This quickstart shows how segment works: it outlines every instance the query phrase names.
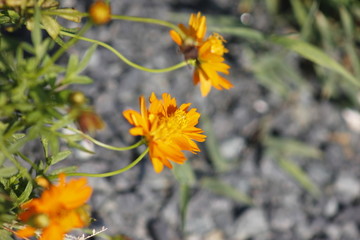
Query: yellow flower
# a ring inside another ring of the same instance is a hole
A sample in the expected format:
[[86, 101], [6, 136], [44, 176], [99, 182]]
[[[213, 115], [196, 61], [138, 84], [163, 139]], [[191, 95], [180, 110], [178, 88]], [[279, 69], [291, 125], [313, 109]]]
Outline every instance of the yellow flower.
[[229, 73], [228, 69], [230, 68], [226, 63], [225, 65], [223, 55], [229, 51], [223, 45], [225, 41], [222, 36], [216, 33], [204, 40], [206, 29], [206, 18], [199, 12], [197, 15], [191, 14], [188, 28], [182, 24], [179, 24], [180, 31], [179, 33], [173, 30], [170, 31], [170, 35], [174, 41], [179, 45], [180, 50], [184, 55], [185, 60], [191, 60], [195, 67], [193, 77], [193, 81], [195, 85], [199, 83], [202, 96], [207, 96], [211, 89], [213, 87], [219, 90], [225, 89], [229, 89], [234, 86], [225, 78], [218, 74], [218, 72], [225, 74]]
[[140, 113], [133, 110], [127, 110], [123, 112], [124, 116], [134, 127], [129, 130], [130, 134], [136, 136], [143, 136], [145, 139], [149, 148], [149, 153], [155, 172], [160, 173], [163, 169], [164, 165], [169, 168], [172, 168], [170, 161], [180, 164], [184, 163], [186, 160], [183, 150], [189, 151], [195, 154], [200, 151], [195, 141], [201, 142], [205, 141], [206, 136], [202, 134], [203, 130], [194, 126], [198, 124], [200, 114], [194, 108], [189, 110], [191, 103], [183, 104], [179, 107], [177, 107], [176, 99], [171, 97], [170, 94], [164, 93], [162, 99], [158, 99], [153, 92], [150, 97], [150, 105], [147, 109], [145, 99], [142, 95], [139, 100], [140, 102]]
[[197, 15], [193, 14], [191, 14], [189, 21], [189, 26], [187, 27], [182, 24], [178, 25], [181, 31], [181, 33], [179, 33], [173, 30], [170, 31], [170, 35], [175, 42], [179, 45], [181, 49], [184, 48], [184, 49], [192, 46], [196, 46], [202, 43], [204, 37], [206, 32], [206, 17], [201, 15], [200, 11], [199, 13], [198, 11]]
[[85, 218], [83, 212], [86, 207], [85, 202], [89, 199], [92, 192], [91, 187], [87, 186], [87, 180], [83, 178], [71, 180], [66, 183], [64, 174], [59, 174], [59, 185], [52, 185], [42, 193], [41, 197], [39, 198], [32, 199], [21, 206], [23, 212], [19, 214], [19, 220], [27, 224], [24, 228], [16, 232], [16, 235], [22, 238], [27, 238], [33, 236], [37, 230], [41, 230], [41, 240], [63, 240], [65, 234], [75, 228], [80, 228], [86, 226], [89, 220]]
[[224, 39], [218, 34], [213, 34], [199, 47], [198, 54], [195, 64], [195, 68], [193, 76], [193, 80], [195, 85], [200, 83], [200, 89], [202, 96], [207, 96], [210, 91], [212, 86], [219, 90], [232, 88], [233, 86], [229, 81], [217, 73], [220, 72], [225, 74], [229, 74], [228, 69], [231, 67], [224, 62], [223, 54], [229, 51], [223, 46]]
[[110, 21], [111, 19], [111, 10], [110, 6], [103, 1], [101, 0], [95, 2], [90, 6], [89, 11], [89, 15], [92, 20], [95, 24], [104, 24]]

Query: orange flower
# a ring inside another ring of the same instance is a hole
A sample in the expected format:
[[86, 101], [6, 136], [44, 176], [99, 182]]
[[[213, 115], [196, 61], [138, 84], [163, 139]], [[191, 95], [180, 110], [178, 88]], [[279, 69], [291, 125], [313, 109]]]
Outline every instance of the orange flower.
[[204, 37], [206, 32], [206, 17], [201, 15], [200, 11], [199, 13], [198, 11], [197, 15], [193, 14], [191, 14], [189, 21], [189, 26], [187, 27], [182, 24], [178, 25], [181, 31], [181, 33], [179, 33], [173, 30], [170, 31], [170, 35], [175, 42], [181, 47], [179, 48], [184, 48], [192, 46], [196, 46], [202, 43]]
[[221, 36], [217, 34], [213, 34], [200, 46], [198, 52], [198, 56], [195, 63], [195, 70], [193, 76], [193, 80], [195, 85], [200, 83], [200, 89], [202, 96], [207, 96], [210, 91], [212, 86], [219, 90], [232, 88], [233, 86], [229, 81], [217, 73], [220, 72], [228, 75], [230, 66], [224, 63], [223, 54], [229, 51], [223, 45], [224, 40]]
[[154, 170], [158, 173], [162, 171], [164, 166], [172, 168], [170, 161], [181, 164], [187, 160], [182, 150], [190, 151], [195, 154], [200, 151], [195, 141], [201, 142], [205, 141], [206, 136], [202, 134], [203, 130], [194, 126], [198, 123], [200, 115], [194, 108], [189, 110], [191, 103], [183, 104], [177, 108], [176, 98], [171, 98], [170, 94], [164, 93], [162, 99], [158, 99], [153, 92], [150, 98], [150, 105], [147, 109], [145, 99], [142, 95], [139, 100], [140, 102], [140, 113], [133, 110], [127, 110], [123, 112], [124, 116], [134, 127], [129, 130], [130, 134], [136, 136], [144, 136], [148, 145], [150, 158], [154, 167]]
[[201, 16], [201, 12], [196, 15], [192, 14], [189, 21], [189, 28], [179, 23], [180, 33], [173, 30], [170, 31], [170, 35], [174, 41], [179, 45], [180, 50], [184, 55], [185, 60], [195, 60], [191, 62], [195, 67], [193, 78], [193, 81], [195, 85], [199, 83], [202, 96], [207, 96], [210, 91], [212, 86], [219, 90], [225, 89], [229, 89], [234, 86], [226, 79], [218, 74], [218, 72], [228, 74], [228, 70], [230, 67], [224, 63], [223, 55], [229, 51], [222, 44], [226, 41], [218, 34], [213, 34], [204, 41], [204, 37], [206, 32], [206, 20], [205, 16]]
[[95, 24], [104, 24], [110, 21], [111, 19], [111, 10], [110, 6], [103, 1], [99, 0], [100, 1], [97, 1], [91, 5], [89, 11], [89, 15], [92, 20]]
[[23, 238], [27, 238], [33, 236], [37, 230], [41, 230], [41, 240], [63, 240], [65, 234], [75, 228], [80, 228], [87, 225], [89, 218], [87, 214], [83, 214], [86, 207], [85, 202], [89, 199], [92, 192], [91, 187], [87, 186], [87, 180], [84, 178], [70, 180], [70, 181], [66, 183], [64, 174], [59, 174], [59, 185], [52, 185], [42, 193], [41, 197], [30, 200], [21, 206], [24, 211], [19, 214], [19, 220], [27, 224], [24, 228], [16, 232], [17, 236]]

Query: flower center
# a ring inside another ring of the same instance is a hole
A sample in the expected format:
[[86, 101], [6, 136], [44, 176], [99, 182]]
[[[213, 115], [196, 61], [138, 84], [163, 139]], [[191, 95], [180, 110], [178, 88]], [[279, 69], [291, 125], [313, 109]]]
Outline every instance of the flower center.
[[168, 116], [163, 116], [159, 121], [159, 123], [157, 127], [151, 134], [154, 140], [171, 141], [175, 137], [181, 134], [182, 134], [182, 130], [188, 125], [188, 120], [186, 116], [186, 112], [178, 109], [172, 115]]
[[209, 37], [208, 41], [210, 41], [211, 45], [211, 50], [210, 48], [211, 53], [217, 54], [218, 55], [222, 55], [227, 52], [229, 51], [224, 47], [223, 42], [225, 42], [225, 41], [222, 36], [216, 33], [215, 33]]

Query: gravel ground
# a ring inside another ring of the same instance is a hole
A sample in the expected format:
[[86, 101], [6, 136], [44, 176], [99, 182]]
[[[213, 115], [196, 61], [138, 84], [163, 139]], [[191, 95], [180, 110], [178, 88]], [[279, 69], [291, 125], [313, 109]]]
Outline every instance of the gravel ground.
[[[311, 240], [330, 239], [355, 240], [360, 239], [360, 182], [360, 153], [357, 146], [359, 142], [359, 117], [355, 111], [341, 109], [327, 101], [316, 98], [313, 91], [303, 90], [293, 96], [293, 101], [284, 103], [281, 98], [260, 86], [256, 78], [246, 68], [249, 63], [246, 55], [242, 50], [244, 46], [250, 44], [246, 40], [225, 36], [229, 50], [228, 62], [231, 66], [230, 80], [236, 86], [229, 91], [214, 91], [206, 98], [201, 98], [199, 89], [191, 84], [191, 68], [183, 68], [170, 73], [154, 74], [139, 71], [126, 65], [105, 49], [99, 47], [85, 72], [96, 81], [92, 86], [79, 86], [91, 99], [97, 111], [104, 119], [108, 127], [97, 133], [96, 138], [106, 143], [121, 146], [131, 145], [136, 139], [128, 134], [129, 126], [121, 115], [123, 110], [131, 108], [138, 109], [138, 98], [141, 94], [148, 96], [153, 91], [159, 95], [164, 92], [169, 92], [181, 103], [190, 102], [211, 120], [221, 153], [231, 165], [231, 169], [221, 173], [216, 172], [204, 145], [199, 155], [189, 156], [197, 177], [207, 176], [218, 178], [250, 196], [255, 204], [250, 206], [213, 193], [197, 185], [192, 188], [184, 234], [180, 233], [179, 192], [180, 188], [171, 171], [167, 170], [157, 175], [147, 159], [128, 172], [113, 177], [89, 180], [95, 191], [91, 201], [95, 220], [93, 228], [108, 227], [107, 234], [123, 234], [134, 240], [220, 240], [224, 239], [279, 240], [298, 239]], [[99, 39], [110, 44], [132, 60], [147, 67], [158, 68], [174, 64], [182, 60], [165, 28], [137, 23], [114, 21], [104, 26], [96, 27], [87, 33], [88, 37]], [[186, 20], [190, 13], [200, 11], [205, 14], [224, 14], [239, 17], [237, 0], [213, 0], [209, 1], [193, 0], [123, 0], [112, 2], [113, 13], [172, 20]], [[267, 147], [256, 139], [256, 133], [265, 118], [272, 136], [296, 139], [319, 149], [322, 154], [321, 159], [308, 159], [295, 156], [294, 161], [304, 169], [322, 192], [317, 199], [307, 192], [279, 167], [276, 160], [267, 153]], [[114, 152], [95, 147], [96, 155], [88, 157], [79, 154], [75, 156], [80, 164], [80, 171], [105, 172], [123, 167], [136, 157], [140, 152]], [[253, 16], [253, 27], [269, 32], [274, 26], [260, 4]], [[80, 42], [78, 46], [70, 51], [81, 54], [90, 45]], [[292, 55], [291, 64], [298, 64], [299, 58]], [[71, 5], [73, 1], [64, 1], [64, 5]], [[79, 9], [87, 9], [82, 4]]]

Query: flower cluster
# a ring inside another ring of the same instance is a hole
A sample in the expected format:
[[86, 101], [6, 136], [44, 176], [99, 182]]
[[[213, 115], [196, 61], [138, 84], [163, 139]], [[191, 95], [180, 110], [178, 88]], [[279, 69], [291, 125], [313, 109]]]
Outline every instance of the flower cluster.
[[[66, 234], [76, 228], [82, 228], [88, 225], [90, 220], [89, 207], [86, 203], [92, 194], [92, 188], [88, 186], [86, 178], [73, 179], [66, 181], [66, 176], [107, 177], [127, 171], [138, 163], [148, 154], [156, 173], [161, 173], [165, 167], [172, 169], [173, 164], [182, 164], [187, 160], [186, 151], [195, 154], [201, 151], [197, 143], [205, 141], [206, 137], [203, 130], [197, 126], [201, 115], [196, 108], [191, 108], [191, 103], [177, 104], [177, 100], [168, 93], [163, 93], [159, 99], [153, 91], [150, 95], [148, 103], [144, 96], [139, 97], [140, 111], [124, 110], [123, 117], [133, 126], [128, 132], [134, 136], [140, 136], [141, 140], [131, 146], [119, 147], [108, 145], [92, 138], [95, 132], [105, 127], [105, 123], [90, 105], [88, 100], [82, 92], [67, 88], [75, 84], [91, 84], [92, 79], [81, 74], [88, 63], [97, 46], [106, 48], [111, 51], [120, 59], [130, 66], [143, 71], [160, 73], [174, 70], [192, 63], [194, 67], [193, 78], [194, 85], [199, 84], [202, 96], [207, 96], [212, 87], [220, 90], [230, 89], [233, 85], [220, 74], [229, 74], [229, 66], [225, 63], [224, 54], [228, 52], [224, 45], [225, 39], [215, 32], [206, 38], [206, 17], [199, 14], [191, 14], [188, 26], [181, 24], [177, 25], [163, 20], [111, 14], [110, 1], [96, 0], [91, 4], [87, 13], [80, 12], [72, 8], [62, 8], [57, 0], [30, 1], [24, 0], [0, 1], [0, 26], [8, 31], [13, 31], [25, 24], [31, 32], [32, 44], [18, 44], [12, 50], [12, 43], [4, 48], [4, 57], [0, 59], [1, 86], [4, 86], [4, 93], [0, 92], [2, 101], [0, 109], [0, 162], [10, 161], [15, 166], [0, 165], [1, 178], [0, 191], [0, 201], [5, 200], [11, 202], [10, 213], [5, 207], [0, 210], [0, 224], [8, 235], [13, 234], [20, 238], [31, 238], [45, 240], [63, 240]], [[185, 59], [176, 65], [160, 69], [151, 69], [132, 62], [107, 43], [86, 37], [86, 31], [94, 25], [105, 24], [112, 20], [124, 20], [162, 25], [171, 28], [170, 35], [178, 46]], [[111, 172], [101, 173], [81, 173], [64, 168], [53, 171], [53, 166], [67, 157], [72, 151], [62, 149], [62, 143], [86, 152], [93, 152], [81, 145], [83, 138], [101, 147], [117, 151], [126, 151], [144, 144], [148, 146], [138, 158], [125, 167]], [[59, 58], [78, 41], [94, 42], [81, 59], [75, 55], [70, 55], [66, 68], [57, 63]], [[34, 160], [22, 153], [23, 146], [31, 139], [40, 139], [44, 153], [43, 160]], [[81, 24], [83, 16], [89, 19], [82, 28], [65, 28], [56, 20], [60, 17]], [[58, 176], [58, 183], [52, 183], [48, 180], [65, 171]], [[51, 42], [57, 43], [60, 47], [53, 50]], [[43, 28], [49, 34], [49, 39], [41, 33]], [[12, 42], [4, 34], [4, 43]], [[15, 59], [19, 64], [8, 64]], [[22, 162], [26, 162], [27, 166], [22, 166]], [[30, 137], [23, 137], [28, 132]]]
[[186, 159], [182, 150], [186, 150], [195, 153], [200, 151], [197, 145], [194, 141], [203, 142], [206, 137], [201, 129], [194, 126], [198, 123], [200, 115], [194, 108], [189, 110], [191, 103], [183, 104], [178, 108], [175, 98], [166, 93], [162, 94], [162, 99], [158, 99], [153, 92], [149, 99], [150, 107], [146, 107], [145, 99], [142, 95], [139, 100], [140, 104], [140, 113], [133, 110], [127, 110], [123, 112], [124, 117], [129, 121], [129, 123], [136, 126], [129, 130], [131, 135], [144, 137], [149, 148], [149, 154], [155, 171], [158, 173], [162, 171], [164, 165], [169, 168], [173, 168], [169, 160], [182, 164]]
[[86, 178], [82, 178], [66, 182], [64, 173], [59, 176], [59, 183], [56, 185], [52, 185], [41, 194], [40, 198], [36, 198], [32, 199], [21, 206], [22, 212], [19, 216], [20, 221], [27, 224], [25, 228], [21, 229], [16, 232], [17, 236], [23, 238], [34, 236], [37, 230], [41, 230], [41, 240], [62, 240], [66, 233], [75, 228], [81, 228], [87, 225], [89, 221], [89, 214], [87, 211], [86, 201], [90, 198], [92, 192], [92, 188], [88, 186]]
[[221, 35], [214, 33], [204, 40], [206, 29], [206, 17], [201, 15], [200, 11], [197, 15], [192, 14], [189, 20], [189, 26], [187, 27], [182, 24], [179, 24], [180, 33], [174, 30], [170, 30], [170, 35], [175, 43], [177, 43], [186, 60], [194, 60], [195, 70], [194, 69], [193, 80], [195, 85], [200, 83], [200, 88], [202, 96], [207, 96], [209, 93], [212, 87], [220, 90], [233, 88], [233, 86], [229, 81], [217, 73], [229, 74], [228, 68], [230, 68], [224, 61], [223, 55], [229, 51], [223, 46], [225, 41]]

